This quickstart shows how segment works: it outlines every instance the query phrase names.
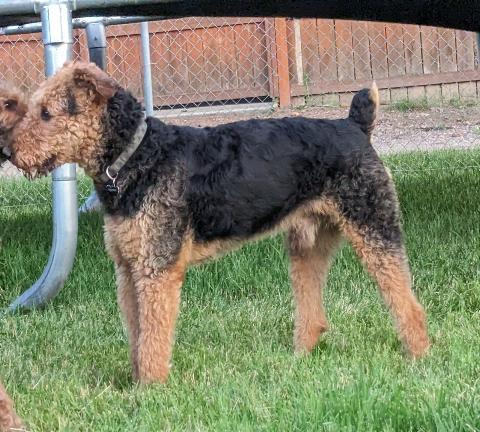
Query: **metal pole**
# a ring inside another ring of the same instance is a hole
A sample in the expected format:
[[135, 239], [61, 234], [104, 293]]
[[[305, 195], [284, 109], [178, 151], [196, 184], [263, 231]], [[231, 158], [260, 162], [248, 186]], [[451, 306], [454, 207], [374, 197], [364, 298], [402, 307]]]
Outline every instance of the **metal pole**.
[[477, 35], [476, 41], [477, 39], [477, 67], [479, 67], [480, 69], [480, 32], [477, 32], [476, 37]]
[[[77, 215], [76, 164], [66, 164], [53, 171], [52, 176], [53, 206], [53, 237], [51, 250], [48, 262], [42, 274], [35, 284], [14, 301], [9, 307], [9, 312], [18, 308], [34, 308], [42, 305], [56, 296], [62, 287], [72, 268], [76, 250], [78, 222]], [[67, 60], [71, 59], [73, 39], [72, 32], [72, 19], [69, 1], [53, 2], [44, 5], [41, 10], [42, 34], [45, 47], [44, 55], [45, 59], [45, 70], [47, 77], [53, 75]]]
[[89, 23], [86, 27], [87, 45], [88, 43], [89, 57], [90, 61], [96, 64], [100, 69], [106, 70], [106, 50], [107, 44], [104, 24], [100, 22], [96, 22], [92, 23]]
[[[90, 23], [86, 27], [86, 33], [89, 52], [89, 57], [90, 61], [96, 64], [100, 69], [107, 70], [107, 59], [106, 54], [107, 42], [104, 23], [99, 21]], [[92, 211], [96, 211], [101, 209], [101, 204], [95, 191], [93, 191], [79, 209], [79, 213], [84, 213]]]
[[148, 22], [141, 22], [141, 44], [142, 52], [143, 74], [143, 83], [144, 103], [147, 116], [152, 116], [154, 111], [151, 68], [150, 42], [149, 33]]
[[[86, 28], [89, 24], [96, 23], [101, 23], [106, 26], [122, 24], [137, 23], [145, 21], [156, 21], [166, 19], [162, 16], [113, 16], [111, 17], [96, 17], [74, 18], [73, 21], [73, 28], [75, 29]], [[4, 27], [0, 27], [0, 35], [8, 35], [27, 34], [41, 32], [42, 30], [42, 26], [41, 22], [36, 22], [20, 25], [9, 25]]]

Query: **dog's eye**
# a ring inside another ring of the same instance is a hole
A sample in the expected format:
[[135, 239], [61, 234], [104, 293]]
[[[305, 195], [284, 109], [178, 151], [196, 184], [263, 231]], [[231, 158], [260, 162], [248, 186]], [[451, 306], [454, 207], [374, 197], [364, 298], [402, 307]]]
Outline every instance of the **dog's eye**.
[[12, 99], [9, 99], [5, 101], [4, 104], [5, 109], [9, 111], [14, 111], [17, 107], [18, 104], [16, 100]]
[[42, 107], [41, 112], [41, 119], [45, 121], [47, 121], [51, 119], [51, 115], [50, 113], [46, 107]]

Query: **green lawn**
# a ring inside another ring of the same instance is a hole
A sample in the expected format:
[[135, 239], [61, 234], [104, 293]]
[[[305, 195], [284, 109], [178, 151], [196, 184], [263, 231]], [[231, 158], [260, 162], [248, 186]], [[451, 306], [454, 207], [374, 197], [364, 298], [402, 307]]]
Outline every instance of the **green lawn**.
[[[183, 292], [182, 307], [170, 381], [164, 386], [139, 387], [131, 382], [127, 343], [116, 304], [113, 268], [104, 251], [100, 216], [81, 216], [78, 254], [72, 274], [60, 295], [46, 309], [0, 318], [0, 376], [16, 401], [18, 409], [33, 431], [189, 431], [206, 430], [223, 431], [264, 430], [272, 431], [345, 430], [480, 431], [480, 151], [393, 156], [386, 161], [393, 171], [402, 205], [407, 244], [417, 294], [427, 310], [432, 347], [429, 357], [413, 363], [404, 356], [389, 317], [372, 283], [347, 246], [340, 251], [331, 272], [326, 293], [326, 303], [331, 329], [310, 357], [295, 358], [292, 351], [292, 309], [286, 256], [280, 237], [252, 245], [217, 262], [190, 271]], [[48, 182], [29, 184], [0, 183], [0, 305], [1, 309], [40, 275], [50, 248], [50, 208], [46, 205], [15, 207], [21, 196], [38, 205], [47, 202]], [[88, 181], [80, 184], [84, 194], [88, 189]]]

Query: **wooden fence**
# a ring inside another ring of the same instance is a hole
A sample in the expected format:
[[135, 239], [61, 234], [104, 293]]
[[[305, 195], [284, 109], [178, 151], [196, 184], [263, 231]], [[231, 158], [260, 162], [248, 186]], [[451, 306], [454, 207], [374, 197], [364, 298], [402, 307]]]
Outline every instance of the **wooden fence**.
[[[357, 90], [367, 85], [374, 79], [380, 89], [384, 89], [384, 99], [418, 98], [426, 96], [433, 98], [477, 97], [477, 83], [480, 79], [480, 71], [476, 66], [475, 34], [469, 32], [423, 26], [326, 20], [305, 19], [288, 21], [288, 41], [291, 96], [299, 96], [325, 94], [343, 94]], [[303, 76], [299, 76], [299, 71], [303, 71]]]
[[[208, 18], [187, 18], [151, 23], [151, 57], [155, 105], [172, 106], [231, 100], [248, 99], [267, 100], [278, 97], [282, 106], [292, 103], [303, 103], [306, 97], [318, 103], [347, 103], [353, 92], [375, 80], [382, 91], [383, 101], [407, 98], [477, 98], [479, 94], [480, 71], [477, 66], [474, 34], [463, 31], [417, 26], [316, 19]], [[31, 92], [43, 79], [43, 50], [39, 35], [22, 35], [13, 37], [0, 36], [0, 57], [2, 64], [0, 76]], [[122, 84], [138, 95], [142, 95], [142, 87], [139, 26], [134, 24], [108, 28], [108, 71]], [[88, 58], [84, 31], [77, 31], [74, 46], [75, 57]]]

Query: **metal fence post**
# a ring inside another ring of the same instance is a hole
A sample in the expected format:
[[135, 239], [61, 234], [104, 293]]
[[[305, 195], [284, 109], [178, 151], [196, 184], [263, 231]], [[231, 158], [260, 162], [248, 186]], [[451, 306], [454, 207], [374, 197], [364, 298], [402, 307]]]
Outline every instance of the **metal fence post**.
[[90, 61], [96, 64], [100, 69], [106, 70], [107, 64], [106, 53], [107, 43], [105, 31], [105, 25], [101, 22], [93, 22], [86, 25], [86, 31], [87, 41], [89, 53], [89, 57]]
[[150, 44], [148, 22], [141, 22], [141, 44], [142, 52], [143, 74], [143, 83], [144, 103], [147, 116], [153, 116], [153, 100], [152, 80], [151, 69]]
[[[90, 61], [96, 64], [101, 69], [106, 70], [107, 66], [107, 58], [106, 54], [107, 42], [105, 30], [105, 26], [103, 22], [91, 22], [86, 25], [86, 30], [87, 42], [89, 53], [89, 57]], [[92, 211], [96, 211], [101, 209], [101, 204], [95, 191], [92, 192], [79, 209], [79, 213], [84, 213]]]
[[476, 33], [477, 51], [477, 67], [480, 67], [480, 32], [478, 32]]
[[[46, 266], [42, 274], [35, 284], [26, 291], [9, 306], [10, 311], [19, 308], [34, 308], [42, 305], [56, 296], [62, 287], [72, 268], [76, 250], [78, 225], [77, 212], [76, 164], [66, 164], [56, 169], [52, 174], [53, 210], [53, 237], [50, 255]], [[67, 60], [71, 59], [73, 42], [71, 9], [68, 1], [53, 1], [43, 5], [41, 9], [42, 35], [44, 46], [45, 70], [47, 77], [53, 75]]]

